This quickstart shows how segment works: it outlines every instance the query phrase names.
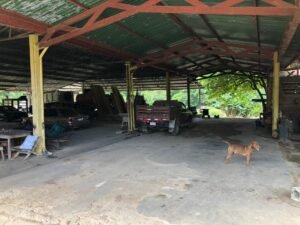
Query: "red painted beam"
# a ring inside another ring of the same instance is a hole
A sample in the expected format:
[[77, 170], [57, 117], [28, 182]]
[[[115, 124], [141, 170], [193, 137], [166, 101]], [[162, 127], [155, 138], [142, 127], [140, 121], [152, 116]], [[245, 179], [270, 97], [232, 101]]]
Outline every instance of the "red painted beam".
[[[166, 50], [166, 47], [162, 44], [154, 40], [149, 37], [139, 33], [124, 25], [121, 23], [117, 22], [113, 25], [115, 25], [120, 29], [124, 30], [124, 31], [133, 35], [145, 41], [154, 45], [156, 45], [160, 47], [161, 48], [165, 48]], [[81, 3], [77, 0], [68, 0], [68, 1], [81, 8], [85, 10], [89, 10], [90, 8], [85, 5]]]
[[[272, 60], [272, 55], [275, 49], [269, 48], [259, 48], [255, 46], [242, 44], [228, 43], [224, 43], [216, 41], [192, 40], [173, 47], [161, 52], [157, 52], [140, 59], [145, 63], [140, 65], [140, 67], [150, 66], [153, 65], [173, 60], [183, 55], [187, 55], [197, 53], [204, 55], [211, 55], [213, 54], [221, 56], [232, 56], [250, 59], [255, 59], [256, 61], [259, 57], [262, 59], [270, 61]], [[173, 55], [169, 53], [176, 51], [179, 53], [177, 55]], [[261, 54], [260, 56], [256, 53], [260, 52]]]
[[265, 47], [263, 48], [259, 48], [256, 46], [251, 45], [247, 44], [231, 43], [226, 43], [217, 41], [197, 40], [191, 40], [172, 47], [164, 51], [162, 51], [151, 54], [151, 58], [155, 58], [160, 56], [163, 54], [167, 54], [176, 51], [180, 52], [181, 51], [186, 49], [190, 47], [195, 47], [195, 45], [197, 45], [205, 49], [210, 48], [217, 48], [224, 49], [224, 50], [232, 52], [232, 51], [239, 52], [247, 51], [252, 52], [256, 52], [261, 51], [263, 54], [268, 55], [272, 55], [274, 51], [274, 49]]
[[[293, 14], [296, 10], [296, 6], [294, 4], [282, 1], [283, 0], [260, 0], [266, 3], [270, 6], [253, 7], [245, 6], [235, 6], [241, 3], [245, 3], [245, 0], [225, 0], [221, 2], [211, 6], [207, 5], [202, 2], [197, 3], [197, 0], [185, 0], [192, 6], [176, 6], [158, 5], [154, 5], [145, 9], [139, 11], [139, 12], [154, 13], [189, 14], [204, 14], [212, 15], [210, 14], [221, 15], [247, 15], [251, 16], [255, 15], [276, 16], [289, 16]], [[119, 3], [114, 5], [114, 7], [119, 9], [126, 10], [132, 10], [135, 6], [129, 4]]]
[[150, 6], [143, 9], [139, 13], [152, 13], [175, 14], [194, 14], [217, 15], [236, 15], [253, 16], [257, 15], [264, 16], [289, 16], [295, 13], [296, 8], [292, 6], [288, 8], [284, 7], [204, 7], [206, 8], [187, 6]]
[[[129, 33], [134, 35], [142, 39], [155, 45], [157, 45], [163, 48], [165, 47], [161, 44], [148, 37], [138, 33], [129, 28], [124, 25], [120, 23], [116, 22], [115, 25], [120, 29], [124, 30]], [[91, 8], [82, 3], [77, 0], [67, 0], [71, 3], [72, 3], [77, 6], [85, 10], [89, 10]]]
[[[239, 3], [245, 2], [245, 0], [225, 0], [212, 6], [209, 6], [200, 1], [192, 0], [187, 1], [191, 6], [176, 6], [158, 5], [162, 0], [149, 0], [139, 5], [134, 5], [122, 3], [122, 0], [112, 0], [101, 3], [97, 6], [87, 10], [84, 12], [48, 29], [46, 36], [41, 42], [41, 46], [51, 46], [78, 36], [109, 25], [139, 13], [154, 13], [177, 14], [197, 14], [236, 15], [250, 15], [279, 16], [288, 16], [292, 15], [296, 12], [297, 8], [295, 5], [279, 0], [261, 0], [268, 3], [270, 6], [259, 7], [235, 6]], [[56, 32], [65, 31], [65, 28], [70, 26], [75, 23], [83, 20], [88, 18], [88, 22], [83, 27], [72, 29], [61, 35], [53, 37]], [[124, 10], [121, 12], [97, 21], [103, 12], [109, 8], [114, 8]], [[78, 4], [76, 0], [72, 0], [73, 3]]]
[[[1, 8], [0, 9], [0, 24], [11, 27], [27, 31], [28, 32], [36, 33], [41, 34], [45, 33], [49, 25], [43, 22], [41, 22], [31, 18], [15, 12]], [[101, 44], [90, 41], [88, 39], [81, 37], [77, 37], [79, 38], [73, 39], [68, 41], [68, 43], [90, 50], [94, 52], [99, 52], [103, 53], [108, 56], [120, 58], [121, 54], [123, 59], [129, 59], [133, 57], [115, 50], [106, 46], [101, 45]]]
[[89, 8], [77, 0], [67, 0], [77, 6], [82, 8], [85, 9], [89, 9]]
[[[45, 23], [31, 18], [15, 12], [1, 8], [0, 9], [0, 24], [11, 27], [23, 30], [34, 33], [41, 34], [45, 33], [49, 27], [49, 25]], [[67, 41], [68, 43], [88, 50], [92, 52], [101, 53], [107, 56], [120, 59], [126, 60], [133, 59], [137, 58], [137, 57], [113, 48], [109, 46], [95, 42], [84, 37], [78, 37]]]
[[288, 27], [284, 34], [279, 50], [279, 53], [281, 57], [283, 57], [288, 49], [296, 33], [300, 26], [300, 0], [297, 0], [296, 2], [298, 9], [295, 13], [293, 17], [289, 23]]
[[40, 34], [45, 33], [48, 27], [48, 25], [47, 24], [36, 20], [26, 16], [24, 16], [18, 13], [1, 8], [0, 9], [0, 24], [11, 27], [19, 29], [26, 30], [26, 31]]
[[[68, 20], [49, 29], [46, 35], [47, 37], [42, 40], [40, 44], [44, 47], [54, 45], [89, 32], [114, 23], [131, 16], [137, 14], [139, 10], [149, 7], [149, 6], [157, 4], [161, 0], [150, 0], [138, 6], [134, 6], [130, 10], [124, 11], [109, 17], [101, 19], [100, 21], [96, 21], [106, 9], [111, 8], [115, 8], [115, 5], [122, 0], [112, 0], [103, 3], [80, 14]], [[61, 30], [66, 27], [89, 17], [91, 17], [86, 24], [81, 28], [75, 28], [71, 31], [57, 37], [51, 38], [57, 31]]]

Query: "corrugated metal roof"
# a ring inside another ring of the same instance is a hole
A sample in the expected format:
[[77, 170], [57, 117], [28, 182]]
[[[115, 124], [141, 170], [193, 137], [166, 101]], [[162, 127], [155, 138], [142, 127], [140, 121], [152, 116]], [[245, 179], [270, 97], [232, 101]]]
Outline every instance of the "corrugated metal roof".
[[79, 7], [74, 5], [67, 0], [0, 0], [0, 6], [3, 8], [18, 12], [22, 14], [33, 18], [37, 20], [45, 22], [51, 24], [53, 24], [66, 19], [67, 18], [76, 15], [84, 10]]
[[[83, 9], [67, 0], [0, 0], [0, 6], [7, 9], [18, 12], [25, 15], [50, 24], [54, 24], [80, 13]], [[166, 15], [154, 15], [138, 14], [121, 21], [121, 23], [138, 32], [166, 45], [170, 45], [172, 43], [187, 38], [185, 33]], [[224, 16], [208, 15], [207, 18], [209, 22], [223, 39], [229, 41], [256, 42], [256, 30], [254, 17], [246, 16]], [[152, 46], [139, 39], [129, 34], [124, 34], [124, 31], [119, 31], [112, 25], [86, 35], [96, 40], [102, 41], [113, 46], [141, 54], [148, 52]], [[282, 37], [284, 30], [287, 26], [289, 18], [285, 17], [259, 17], [261, 29], [261, 40], [263, 44], [274, 46], [278, 46]], [[195, 15], [179, 15], [178, 17], [198, 34], [204, 38], [216, 38], [206, 26], [199, 16]], [[92, 7], [104, 1], [105, 0], [77, 0], [81, 3], [88, 7]], [[168, 5], [189, 5], [183, 0], [164, 0], [163, 2]], [[124, 2], [137, 5], [146, 1], [144, 0], [128, 0]], [[223, 0], [204, 0], [205, 4], [212, 5], [221, 2]], [[246, 0], [242, 5], [253, 5], [253, 0]], [[137, 43], [137, 51], [131, 43]], [[257, 1], [261, 5], [261, 1]], [[292, 3], [292, 0], [287, 1]], [[142, 43], [144, 43], [144, 50]]]
[[[187, 40], [195, 38], [193, 35], [187, 33], [170, 15], [152, 14], [138, 14], [118, 22], [118, 24], [113, 24], [84, 35], [88, 38], [113, 47], [118, 50], [122, 50], [140, 57], [144, 56], [151, 53], [163, 50], [165, 48], [173, 46], [177, 43], [182, 43]], [[224, 42], [233, 43], [246, 43], [257, 47], [257, 40], [255, 16], [233, 16], [205, 15], [206, 22], [198, 15], [175, 15], [177, 19], [187, 26], [200, 38], [206, 40], [217, 40], [216, 32]], [[56, 24], [84, 11], [85, 9], [67, 0], [0, 0], [0, 7], [11, 10], [44, 22], [51, 24]], [[290, 17], [271, 17], [259, 16], [260, 36], [261, 46], [279, 48], [284, 32], [287, 28]], [[200, 52], [187, 55], [187, 58], [179, 57], [170, 61], [170, 65], [179, 67], [185, 64], [194, 64], [190, 61], [196, 62], [203, 58], [211, 56], [205, 56]], [[289, 49], [290, 52], [300, 51], [300, 32], [299, 29]], [[106, 0], [79, 0], [77, 1], [89, 8], [99, 4]], [[189, 5], [183, 0], [163, 0], [164, 5]], [[137, 5], [146, 1], [144, 0], [127, 0], [123, 2]], [[224, 1], [222, 0], [203, 0], [207, 5], [211, 5]], [[246, 0], [241, 5], [254, 6], [253, 0]], [[284, 64], [291, 60], [294, 56], [287, 54], [284, 60]], [[104, 16], [108, 16], [117, 12], [111, 9], [106, 11]], [[258, 0], [258, 5], [267, 5], [260, 0]], [[215, 31], [215, 32], [208, 27], [207, 22]], [[82, 25], [83, 21], [76, 24], [76, 26]], [[293, 0], [289, 0], [285, 2], [293, 2]]]

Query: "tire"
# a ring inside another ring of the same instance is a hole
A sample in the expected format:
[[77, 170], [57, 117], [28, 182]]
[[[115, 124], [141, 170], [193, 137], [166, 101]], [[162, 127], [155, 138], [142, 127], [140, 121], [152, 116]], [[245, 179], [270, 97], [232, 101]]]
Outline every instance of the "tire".
[[146, 126], [142, 126], [141, 129], [142, 134], [143, 133], [147, 133], [145, 134], [150, 133], [150, 129]]
[[180, 125], [178, 121], [176, 119], [175, 124], [175, 125], [173, 129], [169, 131], [171, 135], [176, 136], [179, 134], [180, 130]]

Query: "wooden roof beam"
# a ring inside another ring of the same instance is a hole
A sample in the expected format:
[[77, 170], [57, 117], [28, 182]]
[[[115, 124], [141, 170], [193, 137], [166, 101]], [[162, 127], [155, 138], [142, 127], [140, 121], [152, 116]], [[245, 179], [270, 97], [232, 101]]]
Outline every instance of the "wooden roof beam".
[[216, 55], [223, 56], [247, 58], [256, 60], [258, 56], [256, 51], [261, 50], [261, 58], [267, 60], [271, 60], [271, 57], [274, 50], [270, 48], [258, 48], [255, 46], [242, 44], [230, 43], [222, 43], [218, 41], [210, 41], [196, 40], [192, 40], [172, 47], [168, 49], [161, 52], [157, 52], [149, 55], [142, 58], [141, 59], [144, 63], [139, 66], [143, 67], [153, 65], [168, 61], [173, 60], [179, 56], [170, 55], [169, 53], [176, 51], [180, 52], [181, 55], [186, 55], [196, 53], [200, 53], [204, 55]]
[[[138, 37], [139, 38], [152, 44], [158, 46], [158, 47], [166, 50], [168, 47], [161, 43], [151, 38], [133, 30], [122, 24], [118, 22], [115, 23], [115, 24], [118, 28], [123, 30], [126, 31], [126, 32]], [[81, 3], [76, 0], [67, 0], [74, 4], [86, 10], [90, 9], [90, 8]], [[195, 65], [197, 65], [194, 61], [185, 56], [179, 56], [183, 59], [194, 64]], [[180, 55], [176, 52], [172, 53], [175, 55]]]
[[[49, 28], [49, 24], [47, 24], [15, 12], [1, 8], [0, 9], [0, 24], [11, 27], [19, 29], [24, 30], [31, 33], [42, 34], [46, 33], [47, 29]], [[78, 37], [67, 41], [68, 43], [94, 52], [101, 53], [104, 55], [111, 57], [128, 59], [134, 56], [132, 56], [106, 45], [98, 43], [99, 42], [92, 41], [84, 37]]]
[[[198, 1], [189, 0], [190, 6], [178, 6], [158, 5], [162, 0], [148, 0], [138, 5], [128, 3], [126, 4], [121, 0], [111, 0], [100, 3], [100, 4], [58, 24], [48, 29], [45, 37], [41, 42], [41, 46], [45, 47], [57, 44], [73, 38], [117, 22], [139, 13], [152, 13], [175, 14], [184, 14], [233, 15], [245, 15], [284, 16], [288, 16], [292, 15], [297, 11], [297, 7], [293, 4], [288, 3], [281, 0], [262, 0], [263, 2], [267, 2], [269, 6], [260, 7], [242, 6], [236, 6], [237, 4], [245, 2], [245, 0], [226, 0], [211, 6], [205, 4]], [[123, 11], [111, 16], [99, 19], [102, 13], [109, 8], [119, 9]], [[87, 19], [87, 22], [80, 28], [71, 26], [77, 22], [85, 20], [83, 19]], [[59, 31], [63, 33], [59, 35]]]
[[[23, 15], [6, 9], [0, 8], [0, 24], [11, 27], [19, 29], [24, 30], [31, 33], [44, 34], [49, 29], [51, 29], [48, 24], [39, 21]], [[119, 59], [121, 59], [125, 61], [129, 60], [135, 63], [139, 62], [137, 56], [124, 52], [107, 45], [88, 39], [82, 36], [80, 36], [75, 38], [67, 40], [67, 43], [95, 53], [105, 55], [103, 56]], [[170, 68], [156, 65], [151, 67], [161, 70], [175, 73], [179, 72]], [[63, 29], [68, 29], [65, 25]], [[110, 3], [113, 1], [109, 1]]]
[[279, 50], [280, 57], [283, 57], [286, 53], [296, 33], [300, 26], [300, 0], [295, 0], [295, 1], [297, 8], [296, 12], [294, 13], [293, 17], [289, 23], [287, 28], [283, 36], [282, 42], [281, 42]]

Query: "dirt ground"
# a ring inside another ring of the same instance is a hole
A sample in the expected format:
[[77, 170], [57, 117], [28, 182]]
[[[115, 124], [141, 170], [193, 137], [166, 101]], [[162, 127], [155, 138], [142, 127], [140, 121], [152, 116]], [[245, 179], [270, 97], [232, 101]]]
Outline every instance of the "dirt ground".
[[[66, 146], [66, 150], [57, 153], [58, 159], [47, 159], [32, 157], [25, 163], [21, 160], [0, 162], [2, 178], [0, 178], [0, 225], [176, 225], [204, 225], [209, 224], [232, 225], [300, 225], [300, 204], [290, 200], [290, 191], [292, 186], [299, 186], [300, 168], [298, 163], [287, 161], [277, 142], [273, 140], [262, 130], [255, 129], [253, 120], [198, 120], [194, 127], [183, 131], [178, 137], [158, 132], [127, 139], [114, 135], [115, 128], [100, 127], [81, 131], [74, 136], [76, 147], [71, 145]], [[255, 138], [261, 145], [261, 151], [255, 154], [249, 168], [245, 164], [245, 158], [236, 156], [228, 165], [224, 163], [226, 145], [223, 140], [246, 144]], [[5, 170], [10, 171], [8, 175], [4, 175]], [[27, 168], [22, 170], [22, 164]]]

